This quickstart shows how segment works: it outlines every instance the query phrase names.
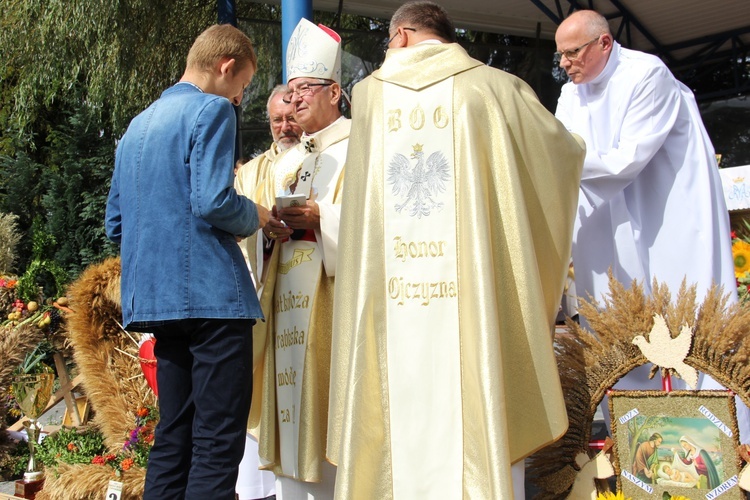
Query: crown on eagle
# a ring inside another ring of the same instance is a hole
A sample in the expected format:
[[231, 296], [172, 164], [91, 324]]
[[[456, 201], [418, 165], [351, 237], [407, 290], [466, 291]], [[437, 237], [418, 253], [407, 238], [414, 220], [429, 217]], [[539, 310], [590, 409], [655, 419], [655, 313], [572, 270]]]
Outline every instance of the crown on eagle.
[[415, 152], [413, 153], [422, 152], [423, 149], [423, 145], [421, 144], [416, 144], [413, 146], [413, 150]]

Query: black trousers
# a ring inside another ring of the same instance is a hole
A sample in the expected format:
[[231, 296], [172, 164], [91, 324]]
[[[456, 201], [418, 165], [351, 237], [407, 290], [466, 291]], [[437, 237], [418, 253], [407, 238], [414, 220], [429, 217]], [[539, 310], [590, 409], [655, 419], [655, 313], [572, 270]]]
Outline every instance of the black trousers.
[[243, 455], [252, 388], [252, 320], [184, 319], [154, 328], [160, 419], [155, 430], [154, 445], [150, 453], [145, 484], [144, 500], [176, 500], [189, 499], [234, 500], [239, 464]]

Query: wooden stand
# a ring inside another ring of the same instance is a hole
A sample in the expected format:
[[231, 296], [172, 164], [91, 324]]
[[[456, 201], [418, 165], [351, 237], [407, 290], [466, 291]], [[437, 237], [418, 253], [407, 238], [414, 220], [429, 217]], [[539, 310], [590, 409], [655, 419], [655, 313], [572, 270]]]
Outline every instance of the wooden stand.
[[[79, 407], [73, 396], [73, 391], [81, 384], [82, 377], [79, 375], [70, 380], [62, 355], [58, 352], [53, 354], [60, 384], [60, 388], [56, 393], [52, 395], [42, 415], [51, 409], [59, 402], [64, 399], [67, 409], [66, 414], [70, 419], [73, 426], [79, 426], [86, 423], [86, 418], [81, 418], [79, 411]], [[20, 431], [23, 427], [23, 422], [29, 419], [25, 416], [7, 428], [11, 431]]]
[[64, 360], [62, 356], [58, 351], [53, 356], [61, 388], [70, 385], [70, 389], [62, 394], [67, 408], [66, 414], [70, 415], [73, 426], [79, 426], [83, 423], [78, 409], [78, 405], [72, 392], [76, 386], [72, 386]]

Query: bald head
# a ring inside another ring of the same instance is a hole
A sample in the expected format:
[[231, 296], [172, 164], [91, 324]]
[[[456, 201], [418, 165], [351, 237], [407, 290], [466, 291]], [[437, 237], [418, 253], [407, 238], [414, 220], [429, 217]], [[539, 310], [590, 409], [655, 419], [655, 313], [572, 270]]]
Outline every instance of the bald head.
[[593, 10], [581, 10], [575, 12], [565, 19], [560, 25], [558, 29], [574, 29], [580, 32], [590, 38], [606, 33], [611, 36], [610, 27], [605, 17]]
[[559, 64], [566, 72], [573, 83], [578, 84], [588, 83], [596, 78], [603, 70], [609, 58], [613, 45], [613, 39], [606, 19], [595, 11], [589, 10], [582, 10], [572, 14], [561, 23], [556, 32], [555, 39]]

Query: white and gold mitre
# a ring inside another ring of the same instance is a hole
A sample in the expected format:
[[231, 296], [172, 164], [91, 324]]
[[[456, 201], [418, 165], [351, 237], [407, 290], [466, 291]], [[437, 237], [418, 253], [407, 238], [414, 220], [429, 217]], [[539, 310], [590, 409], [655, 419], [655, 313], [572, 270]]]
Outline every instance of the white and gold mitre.
[[286, 59], [287, 83], [294, 78], [304, 77], [319, 78], [332, 80], [340, 84], [341, 80], [341, 48], [340, 44], [341, 38], [336, 32], [322, 25], [317, 26], [303, 17], [299, 22], [291, 36], [288, 43]]

